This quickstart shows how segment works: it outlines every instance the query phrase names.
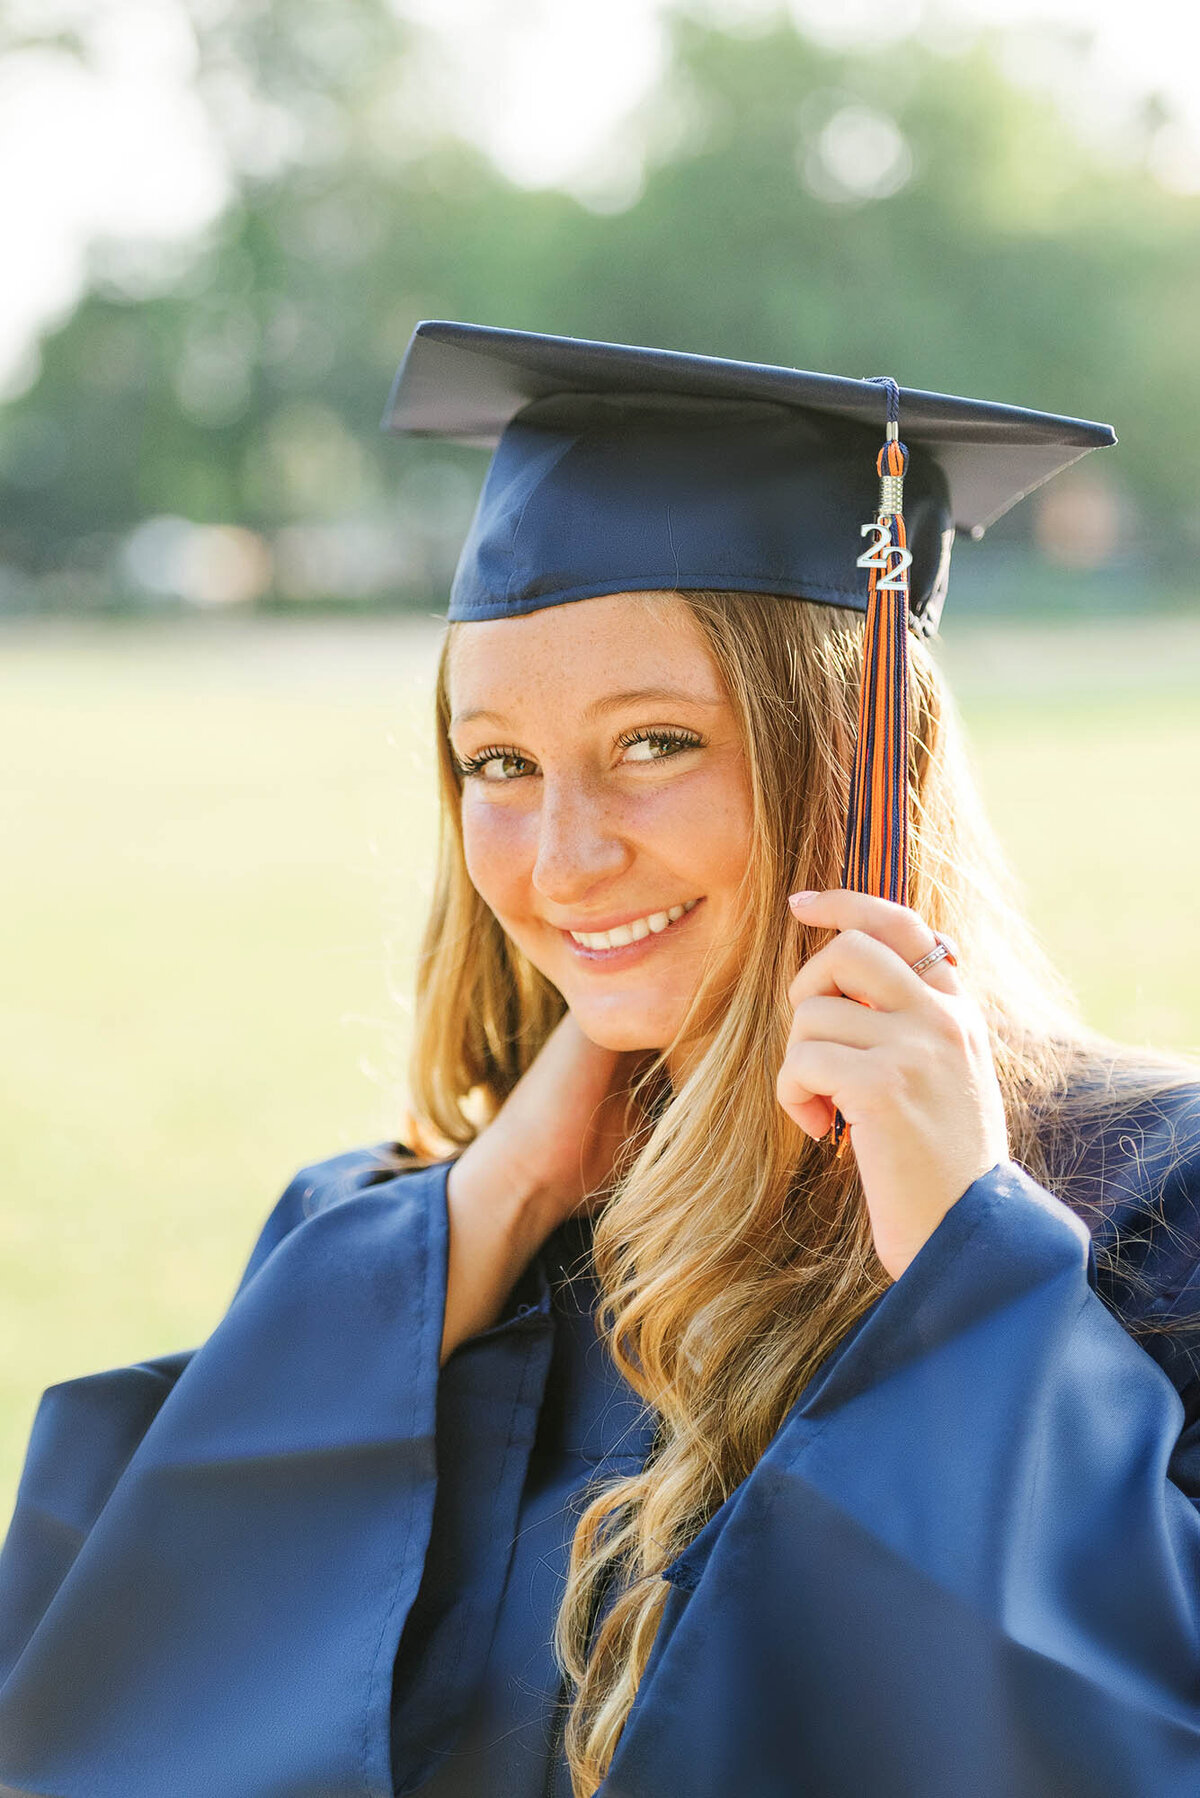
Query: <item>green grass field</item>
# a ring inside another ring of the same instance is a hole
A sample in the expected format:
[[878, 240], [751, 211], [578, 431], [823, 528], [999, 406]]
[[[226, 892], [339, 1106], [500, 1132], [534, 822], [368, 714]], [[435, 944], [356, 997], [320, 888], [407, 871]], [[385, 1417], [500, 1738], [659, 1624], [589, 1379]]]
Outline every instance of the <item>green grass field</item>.
[[[10, 625], [0, 636], [0, 722], [3, 921], [0, 1254], [0, 1530], [6, 1520], [38, 1394], [51, 1382], [200, 1342], [218, 1321], [267, 1210], [298, 1165], [394, 1131], [408, 1026], [406, 990], [430, 880], [435, 817], [429, 708], [436, 630], [395, 621], [282, 622], [203, 619], [147, 625]], [[989, 809], [1023, 882], [1034, 922], [1097, 1025], [1127, 1040], [1200, 1050], [1200, 960], [1194, 942], [1200, 870], [1200, 619], [1076, 628], [949, 626], [940, 654], [962, 706]]]

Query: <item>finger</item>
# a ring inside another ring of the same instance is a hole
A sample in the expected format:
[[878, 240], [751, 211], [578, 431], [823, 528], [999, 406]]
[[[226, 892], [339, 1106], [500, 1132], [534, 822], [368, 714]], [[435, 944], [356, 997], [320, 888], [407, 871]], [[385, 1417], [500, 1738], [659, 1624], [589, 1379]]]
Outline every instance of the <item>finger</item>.
[[879, 1010], [890, 1011], [919, 1008], [929, 998], [929, 990], [894, 950], [858, 929], [846, 929], [805, 961], [789, 985], [788, 998], [794, 1008], [810, 997], [825, 994], [839, 994]]
[[909, 965], [936, 945], [936, 938], [930, 925], [913, 909], [878, 896], [834, 887], [811, 894], [795, 895], [788, 901], [794, 917], [800, 922], [839, 930], [858, 929], [887, 944]]
[[[840, 930], [860, 930], [888, 946], [909, 966], [936, 946], [937, 939], [931, 926], [912, 909], [881, 897], [835, 887], [810, 895], [799, 895], [790, 907], [798, 922]], [[953, 964], [943, 957], [921, 977], [930, 985], [954, 992], [961, 990]]]
[[896, 946], [914, 940], [918, 942], [929, 935], [929, 926], [910, 908], [879, 896], [844, 888], [831, 888], [788, 896], [794, 916], [803, 921], [809, 919], [838, 928], [861, 928]]
[[805, 998], [797, 1007], [789, 1034], [786, 1049], [804, 1040], [824, 1041], [859, 1048], [874, 1048], [894, 1040], [899, 1025], [888, 1010], [869, 1008], [840, 994], [818, 994]]
[[[887, 946], [908, 968], [936, 946], [937, 940], [932, 928], [910, 908], [879, 897], [840, 889], [827, 889], [790, 905], [797, 922], [811, 927], [860, 932]], [[953, 964], [944, 957], [915, 978], [926, 986], [955, 995], [963, 990]]]
[[812, 1134], [825, 1133], [811, 1128], [813, 1118], [825, 1115], [814, 1111], [814, 1102], [826, 1101], [840, 1109], [849, 1123], [862, 1116], [863, 1102], [879, 1084], [883, 1074], [875, 1070], [876, 1060], [869, 1051], [822, 1041], [802, 1041], [789, 1048], [780, 1067], [776, 1085], [777, 1099], [785, 1111]]
[[835, 1108], [829, 1099], [822, 1097], [813, 1097], [801, 1105], [789, 1104], [784, 1107], [794, 1122], [815, 1140], [820, 1141], [829, 1134], [835, 1119]]

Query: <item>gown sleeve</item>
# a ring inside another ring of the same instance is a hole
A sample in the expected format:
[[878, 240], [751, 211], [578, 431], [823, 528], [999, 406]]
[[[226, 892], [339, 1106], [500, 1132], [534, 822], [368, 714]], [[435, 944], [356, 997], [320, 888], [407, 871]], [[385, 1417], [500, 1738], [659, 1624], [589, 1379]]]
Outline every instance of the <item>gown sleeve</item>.
[[[777, 1798], [808, 1791], [824, 1798], [963, 1798], [1194, 1798], [1200, 1790], [1200, 1387], [1179, 1388], [1097, 1294], [1095, 1249], [1085, 1223], [1011, 1161], [974, 1181], [913, 1260], [816, 1371], [759, 1464], [666, 1573], [671, 1588], [651, 1656], [599, 1798]], [[1175, 1221], [1200, 1254], [1200, 1156], [1191, 1160]], [[1200, 1298], [1193, 1276], [1158, 1307]]]
[[[448, 1244], [446, 1164], [395, 1174], [373, 1150], [356, 1150], [300, 1171], [269, 1214], [226, 1314], [201, 1347], [50, 1386], [36, 1410], [11, 1526], [0, 1555], [0, 1798], [212, 1798], [328, 1798], [335, 1793], [391, 1798], [391, 1680], [401, 1634], [421, 1581], [437, 1490], [436, 1417]], [[536, 1272], [523, 1276], [500, 1323], [469, 1343], [475, 1357], [497, 1356], [496, 1385], [530, 1386], [515, 1333], [532, 1353], [548, 1303]]]

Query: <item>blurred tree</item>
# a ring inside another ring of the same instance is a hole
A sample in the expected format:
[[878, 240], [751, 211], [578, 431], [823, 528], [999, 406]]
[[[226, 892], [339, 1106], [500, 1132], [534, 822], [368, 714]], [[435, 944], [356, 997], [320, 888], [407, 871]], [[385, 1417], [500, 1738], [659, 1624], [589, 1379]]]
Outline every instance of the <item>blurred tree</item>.
[[[234, 198], [217, 226], [182, 261], [123, 244], [96, 250], [89, 293], [68, 323], [43, 344], [41, 377], [0, 422], [0, 560], [54, 588], [54, 571], [91, 567], [94, 593], [135, 578], [117, 550], [141, 521], [163, 516], [250, 528], [275, 542], [277, 587], [285, 593], [426, 595], [442, 581], [472, 493], [475, 455], [381, 440], [374, 431], [389, 381], [415, 321], [437, 315], [858, 373], [894, 372], [903, 382], [1116, 421], [1123, 443], [1120, 474], [1141, 519], [1144, 559], [1163, 568], [1200, 547], [1189, 432], [1200, 394], [1194, 347], [1200, 201], [1166, 193], [1143, 167], [1101, 159], [1073, 135], [1051, 100], [1013, 87], [990, 40], [950, 56], [917, 41], [842, 55], [808, 42], [789, 26], [733, 37], [676, 16], [672, 70], [630, 128], [646, 156], [645, 185], [624, 211], [596, 211], [560, 193], [519, 190], [430, 119], [413, 32], [387, 0], [259, 0], [223, 10], [194, 0], [199, 85], [230, 166]], [[340, 529], [341, 555], [322, 556], [323, 528]]]
[[1103, 161], [1080, 142], [1048, 98], [1019, 90], [1002, 76], [994, 40], [947, 58], [916, 42], [841, 57], [823, 52], [786, 29], [750, 39], [719, 36], [680, 19], [670, 86], [651, 104], [651, 117], [686, 120], [683, 132], [666, 131], [663, 152], [638, 204], [615, 218], [569, 222], [579, 250], [558, 257], [550, 316], [583, 335], [619, 323], [627, 336], [715, 353], [860, 374], [894, 371], [904, 383], [1118, 422], [1121, 477], [1144, 512], [1147, 537], [1166, 559], [1200, 547], [1191, 427], [1200, 399], [1200, 370], [1193, 352], [1200, 276], [1200, 201], [1166, 193], [1142, 167]]

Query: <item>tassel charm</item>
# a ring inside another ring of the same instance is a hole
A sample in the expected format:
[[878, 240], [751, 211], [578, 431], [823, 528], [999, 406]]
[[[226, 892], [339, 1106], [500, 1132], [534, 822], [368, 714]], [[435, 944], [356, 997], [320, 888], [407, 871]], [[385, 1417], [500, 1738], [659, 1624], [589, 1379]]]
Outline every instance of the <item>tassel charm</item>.
[[[903, 514], [903, 486], [910, 456], [899, 438], [899, 389], [891, 378], [880, 378], [887, 391], [887, 437], [875, 460], [881, 489], [877, 518], [862, 526], [862, 536], [872, 539], [856, 562], [869, 570], [868, 593], [856, 750], [850, 790], [841, 886], [906, 904], [908, 887], [908, 664], [909, 568], [911, 564]], [[835, 1110], [833, 1137], [839, 1153], [848, 1139], [844, 1118]]]

